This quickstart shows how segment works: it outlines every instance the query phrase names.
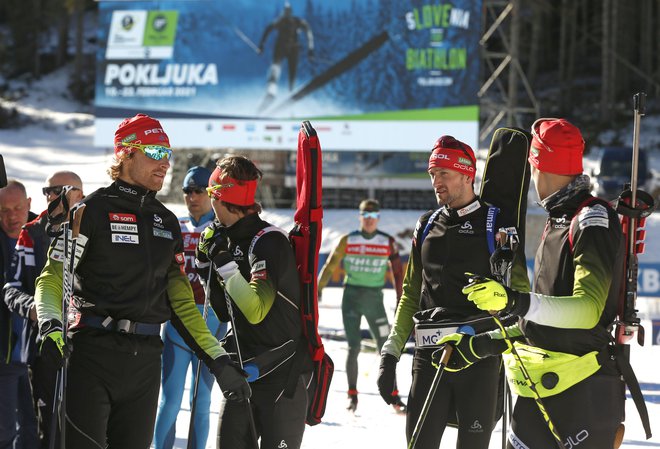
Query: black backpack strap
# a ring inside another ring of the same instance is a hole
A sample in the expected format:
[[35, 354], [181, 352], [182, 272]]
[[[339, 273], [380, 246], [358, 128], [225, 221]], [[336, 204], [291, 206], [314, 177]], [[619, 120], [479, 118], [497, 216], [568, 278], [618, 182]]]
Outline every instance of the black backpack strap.
[[648, 411], [646, 405], [639, 383], [627, 357], [625, 353], [625, 349], [624, 345], [614, 345], [614, 353], [617, 366], [629, 390], [638, 412], [646, 434], [646, 439], [650, 439], [652, 435], [650, 425]]

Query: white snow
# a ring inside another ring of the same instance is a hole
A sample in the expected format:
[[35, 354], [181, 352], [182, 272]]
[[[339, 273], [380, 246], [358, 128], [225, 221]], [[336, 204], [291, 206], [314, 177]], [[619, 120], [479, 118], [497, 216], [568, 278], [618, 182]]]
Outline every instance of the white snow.
[[[0, 153], [4, 158], [8, 177], [14, 177], [24, 182], [32, 199], [32, 211], [39, 212], [45, 208], [46, 202], [40, 191], [46, 177], [55, 170], [71, 169], [82, 177], [87, 193], [110, 182], [105, 172], [111, 161], [112, 152], [111, 147], [99, 149], [92, 146], [94, 131], [93, 116], [63, 96], [67, 69], [63, 69], [29, 86], [29, 95], [15, 103], [0, 100], [4, 105], [16, 108], [33, 118], [34, 123], [19, 129], [0, 129]], [[303, 447], [310, 449], [348, 447], [405, 447], [405, 418], [394, 413], [379, 397], [376, 386], [379, 358], [374, 352], [364, 351], [360, 357], [360, 374], [359, 381], [360, 401], [356, 415], [349, 414], [345, 409], [347, 387], [344, 368], [346, 349], [345, 342], [327, 340], [326, 349], [335, 361], [335, 375], [324, 423], [306, 429]], [[632, 344], [632, 362], [640, 382], [644, 385], [652, 424], [657, 435], [647, 442], [632, 401], [627, 401], [627, 431], [622, 448], [637, 448], [660, 447], [660, 379], [657, 366], [660, 359], [660, 345], [651, 346], [651, 322], [645, 319], [647, 334], [645, 348]], [[323, 252], [328, 252], [339, 235], [353, 229], [357, 223], [356, 211], [338, 210], [327, 210], [324, 217]], [[342, 289], [329, 287], [325, 290], [320, 309], [321, 327], [338, 330], [342, 328], [340, 306]], [[397, 234], [405, 228], [412, 228], [422, 211], [383, 211], [380, 227], [387, 232]], [[660, 220], [655, 213], [648, 225], [647, 253], [642, 260], [660, 261]], [[399, 387], [404, 397], [410, 386], [411, 357], [404, 354], [398, 368]], [[189, 407], [185, 399], [177, 423], [177, 448], [184, 448], [189, 418]], [[293, 210], [265, 211], [264, 217], [285, 229], [290, 229]], [[217, 416], [221, 395], [217, 387], [213, 391], [211, 427], [207, 448], [214, 448]], [[643, 316], [660, 318], [660, 307], [657, 301], [649, 301], [644, 304]], [[441, 448], [455, 448], [456, 431], [447, 429]], [[394, 293], [388, 289], [384, 292], [388, 314], [393, 315]], [[490, 448], [500, 448], [501, 429], [497, 428], [493, 434]], [[177, 214], [185, 211], [183, 204], [169, 204]], [[406, 250], [410, 243], [403, 237], [400, 241]]]

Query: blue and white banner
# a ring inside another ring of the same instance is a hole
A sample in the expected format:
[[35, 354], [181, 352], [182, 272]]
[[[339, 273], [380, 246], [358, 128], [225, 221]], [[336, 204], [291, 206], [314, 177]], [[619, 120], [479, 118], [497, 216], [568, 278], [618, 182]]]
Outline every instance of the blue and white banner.
[[396, 151], [427, 151], [436, 137], [445, 131], [475, 147], [478, 133], [479, 41], [481, 30], [481, 0], [454, 0], [450, 3], [427, 0], [297, 0], [266, 2], [259, 0], [166, 0], [158, 1], [101, 1], [99, 11], [99, 50], [97, 56], [96, 100], [97, 126], [95, 145], [110, 146], [115, 128], [122, 119], [142, 111], [162, 120], [174, 147], [214, 146], [257, 149], [294, 149], [301, 120], [312, 120], [327, 150]]

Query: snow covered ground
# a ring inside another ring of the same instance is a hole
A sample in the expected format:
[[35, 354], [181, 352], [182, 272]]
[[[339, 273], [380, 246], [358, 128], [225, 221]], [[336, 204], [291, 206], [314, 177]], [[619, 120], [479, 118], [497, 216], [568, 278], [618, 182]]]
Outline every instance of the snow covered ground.
[[[60, 71], [31, 87], [30, 94], [19, 102], [10, 104], [33, 118], [34, 123], [19, 129], [0, 130], [0, 153], [4, 158], [7, 174], [24, 182], [32, 198], [32, 210], [38, 212], [44, 209], [46, 204], [40, 190], [47, 175], [57, 170], [69, 169], [81, 174], [87, 193], [110, 183], [105, 171], [111, 162], [112, 148], [94, 148], [92, 144], [94, 129], [92, 116], [58, 94], [64, 90], [64, 73]], [[404, 431], [405, 417], [396, 414], [382, 402], [375, 385], [378, 369], [378, 355], [364, 350], [360, 357], [360, 401], [356, 415], [346, 413], [345, 342], [326, 340], [327, 352], [334, 358], [336, 370], [324, 423], [306, 430], [303, 448], [316, 449], [346, 447], [405, 447]], [[651, 346], [651, 322], [644, 320], [647, 331], [646, 347], [632, 346], [632, 363], [644, 390], [656, 436], [647, 442], [632, 401], [627, 401], [627, 429], [623, 448], [639, 448], [660, 447], [660, 376], [658, 372], [660, 345]], [[328, 252], [338, 236], [352, 229], [358, 224], [355, 211], [327, 210], [324, 219], [324, 241], [322, 252]], [[341, 288], [329, 288], [324, 293], [320, 311], [320, 326], [329, 332], [342, 329], [340, 308]], [[383, 211], [380, 228], [393, 234], [412, 227], [422, 211]], [[654, 214], [648, 225], [646, 260], [660, 262], [660, 214]], [[404, 354], [398, 368], [399, 387], [403, 394], [409, 390], [411, 358]], [[265, 211], [265, 218], [286, 229], [290, 228], [293, 211], [287, 210]], [[190, 409], [185, 400], [179, 417], [177, 448], [184, 448]], [[216, 387], [213, 394], [211, 430], [207, 448], [215, 448], [215, 429], [221, 394]], [[656, 313], [660, 316], [660, 307], [655, 299], [640, 303], [646, 317]], [[455, 448], [456, 432], [448, 428], [441, 448]], [[394, 294], [392, 290], [385, 290], [388, 313], [393, 314]], [[491, 440], [491, 448], [500, 447], [501, 430], [497, 428]], [[182, 204], [169, 204], [177, 214], [183, 214], [185, 210]], [[402, 243], [406, 249], [410, 243], [402, 239]]]

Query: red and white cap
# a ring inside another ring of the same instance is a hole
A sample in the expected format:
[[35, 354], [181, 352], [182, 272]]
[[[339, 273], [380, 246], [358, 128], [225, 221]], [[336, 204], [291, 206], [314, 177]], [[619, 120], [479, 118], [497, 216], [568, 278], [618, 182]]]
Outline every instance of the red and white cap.
[[534, 122], [531, 129], [532, 139], [530, 151], [528, 159], [531, 165], [541, 171], [561, 175], [580, 175], [583, 171], [582, 161], [585, 143], [579, 129], [565, 119], [551, 118], [540, 118]]
[[474, 180], [476, 172], [476, 160], [474, 152], [470, 146], [458, 140], [451, 136], [446, 135], [439, 138], [435, 143], [429, 161], [428, 170], [438, 167], [450, 169], [466, 175]]
[[158, 145], [170, 148], [169, 138], [163, 129], [159, 121], [145, 114], [139, 113], [133, 117], [127, 118], [120, 123], [115, 133], [114, 146], [115, 156], [119, 158], [126, 154], [132, 153], [136, 149], [129, 146], [121, 145], [124, 143], [129, 143], [145, 145]]

